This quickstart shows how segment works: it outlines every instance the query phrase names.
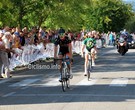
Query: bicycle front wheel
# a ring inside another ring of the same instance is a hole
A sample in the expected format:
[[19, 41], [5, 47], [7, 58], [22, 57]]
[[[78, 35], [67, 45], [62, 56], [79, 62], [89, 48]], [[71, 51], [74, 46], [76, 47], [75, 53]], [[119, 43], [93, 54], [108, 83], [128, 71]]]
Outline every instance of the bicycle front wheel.
[[87, 72], [88, 82], [90, 78], [90, 75], [92, 67], [92, 61], [90, 59], [88, 62]]
[[69, 73], [70, 75], [69, 71], [70, 73], [69, 68], [67, 68], [66, 71], [66, 84], [67, 88], [70, 88], [70, 78]]
[[62, 68], [61, 79], [62, 77], [61, 85], [62, 83], [62, 88], [63, 92], [65, 92], [67, 87], [66, 75], [64, 69], [65, 68]]

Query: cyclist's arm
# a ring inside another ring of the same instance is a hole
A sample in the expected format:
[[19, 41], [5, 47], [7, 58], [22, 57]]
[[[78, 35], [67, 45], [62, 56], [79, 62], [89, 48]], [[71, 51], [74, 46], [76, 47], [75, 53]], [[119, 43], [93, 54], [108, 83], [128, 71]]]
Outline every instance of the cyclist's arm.
[[81, 56], [83, 52], [86, 45], [87, 39], [86, 39], [82, 42], [81, 51]]
[[81, 51], [81, 55], [83, 58], [83, 54], [85, 46], [86, 46], [84, 41], [85, 41], [85, 40], [82, 42]]
[[59, 42], [57, 41], [59, 41], [56, 37], [54, 44], [54, 58], [57, 58], [57, 54]]
[[54, 45], [54, 58], [58, 57], [57, 56], [58, 45], [57, 47], [57, 45]]
[[94, 40], [93, 38], [94, 45], [93, 49], [94, 48], [97, 53], [98, 51], [96, 42], [95, 38]]
[[72, 59], [73, 58], [72, 53], [72, 44], [70, 42], [68, 45], [70, 57]]
[[97, 54], [98, 50], [96, 46], [95, 45], [94, 48]]

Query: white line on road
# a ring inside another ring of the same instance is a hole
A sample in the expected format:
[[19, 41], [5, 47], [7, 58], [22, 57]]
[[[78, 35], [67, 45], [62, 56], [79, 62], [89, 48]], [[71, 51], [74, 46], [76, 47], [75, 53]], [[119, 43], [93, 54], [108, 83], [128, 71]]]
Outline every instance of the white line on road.
[[95, 84], [96, 83], [98, 79], [91, 79], [89, 82], [87, 78], [86, 78], [76, 84], [77, 85], [90, 85], [91, 86]]
[[8, 81], [10, 81], [10, 79], [4, 79], [0, 81], [0, 84], [4, 83]]
[[25, 86], [21, 88], [23, 90], [29, 88], [28, 86]]
[[26, 86], [39, 80], [41, 79], [26, 79], [24, 80], [23, 80], [17, 83], [10, 85], [8, 86], [11, 87], [19, 87]]
[[127, 85], [128, 81], [128, 79], [126, 78], [120, 78], [112, 80], [111, 84], [108, 86], [117, 86], [120, 87], [118, 86], [125, 87]]
[[85, 94], [87, 93], [82, 94], [78, 93], [80, 94], [13, 94], [8, 96], [13, 97], [24, 97], [25, 96], [30, 97], [34, 97], [38, 96], [45, 97], [49, 96], [50, 97], [58, 96], [59, 97], [70, 96], [72, 96], [75, 97], [73, 96], [77, 97], [75, 96], [80, 97], [85, 97], [83, 96], [90, 97], [124, 97], [131, 98], [135, 98], [135, 95], [119, 95], [121, 94], [116, 95], [112, 95], [98, 94]]
[[61, 84], [58, 80], [58, 78], [49, 78], [49, 79], [44, 82], [45, 83], [39, 84], [32, 84], [32, 86], [36, 85], [37, 87], [37, 85], [41, 87], [56, 86], [57, 86]]
[[7, 94], [6, 94], [1, 97], [6, 97], [14, 95], [16, 92], [12, 92]]

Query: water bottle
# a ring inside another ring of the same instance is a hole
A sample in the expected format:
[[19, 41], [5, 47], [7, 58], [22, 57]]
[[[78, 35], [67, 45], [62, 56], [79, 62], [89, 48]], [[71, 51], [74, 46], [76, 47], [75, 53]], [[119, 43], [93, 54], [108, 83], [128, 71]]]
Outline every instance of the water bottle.
[[70, 63], [69, 58], [70, 57], [66, 56], [66, 62], [68, 66]]

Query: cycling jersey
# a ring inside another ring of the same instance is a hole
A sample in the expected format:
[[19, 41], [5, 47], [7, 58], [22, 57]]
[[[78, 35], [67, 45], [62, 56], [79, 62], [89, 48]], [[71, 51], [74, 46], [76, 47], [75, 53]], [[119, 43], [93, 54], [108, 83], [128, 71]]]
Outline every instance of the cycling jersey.
[[89, 52], [91, 49], [92, 48], [96, 45], [96, 40], [93, 38], [86, 38], [83, 42], [84, 45], [86, 45], [86, 48]]
[[54, 43], [56, 47], [57, 46], [59, 45], [60, 46], [59, 50], [59, 54], [63, 55], [69, 53], [69, 45], [71, 42], [71, 40], [67, 37], [65, 37], [62, 41], [59, 37], [57, 38], [56, 38]]

